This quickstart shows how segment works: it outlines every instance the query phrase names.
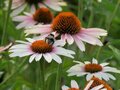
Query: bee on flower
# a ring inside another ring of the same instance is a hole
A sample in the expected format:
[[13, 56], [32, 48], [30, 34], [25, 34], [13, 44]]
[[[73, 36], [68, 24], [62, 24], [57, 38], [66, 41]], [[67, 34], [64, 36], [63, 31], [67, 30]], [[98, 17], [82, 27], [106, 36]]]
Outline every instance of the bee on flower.
[[[11, 16], [15, 16], [19, 14], [24, 10], [25, 10], [26, 7], [29, 6], [31, 11], [34, 9], [32, 8], [35, 8], [36, 6], [40, 6], [38, 7], [46, 5], [47, 6], [52, 9], [56, 11], [62, 11], [61, 5], [62, 7], [62, 5], [66, 5], [66, 3], [64, 1], [60, 0], [12, 0], [12, 8], [11, 9], [13, 10], [11, 14]], [[5, 2], [6, 8], [7, 8], [9, 4], [9, 0], [6, 0]]]
[[71, 80], [71, 87], [69, 87], [64, 85], [62, 86], [62, 90], [80, 90], [79, 87], [79, 86], [75, 80]]
[[86, 42], [90, 44], [95, 45], [101, 46], [103, 45], [101, 41], [99, 40], [100, 38], [100, 36], [105, 36], [107, 35], [107, 31], [103, 30], [105, 29], [95, 28], [83, 28], [79, 19], [71, 12], [61, 12], [61, 13], [57, 15], [55, 19], [53, 20], [52, 24], [44, 26], [39, 25], [34, 27], [30, 29], [25, 30], [25, 33], [30, 34], [47, 34], [53, 32], [57, 33], [56, 34], [56, 35], [60, 35], [61, 39], [62, 40], [66, 42], [71, 45], [72, 44], [73, 44], [75, 40], [75, 42], [80, 50], [83, 51], [85, 51], [85, 46], [83, 42]]
[[94, 77], [89, 81], [88, 82], [85, 88], [83, 89], [86, 90], [114, 90], [104, 81], [99, 79], [99, 78]]
[[17, 25], [16, 28], [19, 29], [24, 28], [31, 27], [38, 24], [41, 25], [39, 24], [44, 25], [46, 25], [51, 23], [53, 19], [53, 15], [51, 11], [47, 8], [42, 7], [42, 8], [37, 9], [37, 10], [34, 8], [31, 13], [26, 13], [28, 12], [23, 13], [26, 15], [22, 15], [13, 17], [13, 21], [19, 22], [21, 23]]
[[79, 77], [79, 76], [83, 76], [86, 75], [86, 80], [88, 81], [94, 76], [100, 79], [103, 79], [107, 81], [111, 79], [113, 80], [117, 79], [111, 74], [109, 73], [119, 73], [120, 75], [120, 70], [117, 69], [113, 67], [108, 66], [109, 63], [104, 63], [98, 64], [98, 61], [97, 60], [93, 58], [92, 61], [93, 62], [85, 61], [84, 63], [77, 61], [73, 61], [77, 63], [77, 64], [71, 67], [67, 72], [68, 72], [68, 76], [74, 76], [75, 75]]
[[10, 52], [13, 52], [10, 55], [10, 57], [14, 57], [19, 56], [19, 57], [30, 56], [29, 60], [30, 64], [35, 58], [36, 61], [40, 61], [42, 57], [43, 56], [45, 60], [49, 63], [53, 60], [52, 59], [58, 63], [60, 63], [58, 64], [62, 63], [62, 60], [59, 55], [62, 55], [67, 57], [74, 58], [72, 55], [75, 54], [73, 51], [62, 48], [62, 46], [66, 45], [64, 44], [66, 43], [60, 40], [52, 40], [50, 36], [48, 36], [45, 40], [41, 39], [36, 39], [26, 38], [27, 42], [23, 41], [15, 41], [21, 44], [14, 45], [10, 48]]

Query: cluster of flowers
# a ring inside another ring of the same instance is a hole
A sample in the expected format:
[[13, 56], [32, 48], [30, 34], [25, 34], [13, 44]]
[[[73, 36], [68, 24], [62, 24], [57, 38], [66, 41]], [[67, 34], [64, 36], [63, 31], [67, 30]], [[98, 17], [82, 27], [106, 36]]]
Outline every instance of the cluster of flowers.
[[[101, 35], [102, 36], [106, 36], [108, 32], [103, 29], [97, 28], [83, 28], [81, 22], [75, 14], [71, 12], [60, 12], [55, 18], [52, 12], [47, 7], [57, 11], [62, 11], [61, 5], [66, 5], [66, 3], [62, 1], [58, 0], [34, 0], [36, 1], [30, 0], [13, 0], [12, 3], [12, 10], [11, 17], [12, 15], [12, 20], [21, 23], [19, 24], [18, 24], [16, 28], [19, 29], [25, 29], [24, 31], [27, 37], [26, 40], [28, 41], [23, 41], [17, 40], [16, 42], [20, 44], [13, 45], [10, 49], [9, 52], [11, 52], [10, 57], [14, 57], [19, 56], [19, 57], [30, 56], [29, 60], [30, 64], [33, 60], [38, 61], [40, 61], [42, 57], [49, 63], [53, 60], [60, 64], [62, 63], [62, 60], [59, 55], [62, 55], [67, 57], [74, 58], [74, 56], [75, 52], [71, 50], [65, 49], [63, 46], [66, 44], [70, 45], [74, 43], [75, 42], [78, 47], [81, 51], [85, 51], [85, 46], [84, 42], [94, 45], [102, 46], [103, 45], [101, 41], [99, 40]], [[92, 62], [86, 61], [85, 62], [73, 61], [78, 64], [71, 67], [67, 72], [69, 73], [68, 76], [72, 76], [75, 75], [79, 77], [85, 75], [86, 75], [86, 79], [88, 82], [84, 90], [112, 90], [112, 88], [103, 80], [107, 81], [111, 79], [115, 80], [114, 76], [108, 73], [109, 72], [120, 73], [120, 71], [115, 68], [111, 67], [108, 66], [109, 63], [104, 63], [100, 64], [99, 65], [97, 60], [93, 58]], [[71, 88], [70, 88], [66, 86], [62, 86], [62, 90], [80, 90], [76, 81], [72, 80], [71, 83]], [[26, 12], [22, 13], [22, 15], [18, 15], [28, 6], [30, 7], [30, 13]], [[29, 35], [33, 34], [38, 36], [32, 38], [28, 38], [28, 34]], [[6, 1], [6, 6], [8, 6], [8, 1]]]

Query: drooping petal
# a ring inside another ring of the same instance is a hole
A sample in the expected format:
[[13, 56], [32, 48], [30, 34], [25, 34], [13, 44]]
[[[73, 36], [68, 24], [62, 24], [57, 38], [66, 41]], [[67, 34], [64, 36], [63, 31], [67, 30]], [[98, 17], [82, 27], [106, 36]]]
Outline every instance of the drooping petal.
[[40, 61], [41, 57], [42, 59], [42, 54], [37, 54], [35, 59], [36, 61]]
[[66, 34], [66, 37], [68, 44], [71, 44], [69, 45], [73, 44], [74, 40], [72, 36], [70, 34]]
[[47, 33], [51, 33], [52, 29], [51, 31], [51, 25], [38, 25], [28, 28], [26, 28], [25, 33], [29, 35], [30, 34], [44, 34], [42, 33], [46, 34]]
[[81, 31], [81, 33], [83, 33], [96, 37], [102, 36], [106, 36], [107, 35], [107, 31], [103, 29], [97, 28], [86, 28], [88, 29], [82, 28]]
[[27, 5], [28, 4], [25, 4], [16, 9], [11, 13], [11, 17], [15, 16], [22, 12], [25, 8]]
[[74, 39], [78, 47], [81, 51], [85, 51], [85, 46], [83, 42], [76, 36], [74, 36]]
[[62, 63], [62, 59], [57, 55], [53, 53], [51, 53], [52, 59], [54, 59], [57, 63], [61, 64]]
[[48, 53], [46, 53], [42, 55], [44, 56], [44, 57], [47, 62], [50, 63], [52, 60], [52, 58], [50, 54]]
[[29, 61], [30, 64], [34, 59], [36, 56], [36, 54], [32, 54], [34, 55], [30, 56]]

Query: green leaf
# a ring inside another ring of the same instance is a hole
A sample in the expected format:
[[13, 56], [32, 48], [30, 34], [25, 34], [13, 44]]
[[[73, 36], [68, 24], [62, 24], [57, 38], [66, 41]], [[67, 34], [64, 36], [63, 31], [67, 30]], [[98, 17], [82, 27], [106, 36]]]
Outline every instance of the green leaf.
[[112, 50], [114, 55], [117, 60], [119, 60], [120, 63], [120, 50], [111, 45], [107, 46]]

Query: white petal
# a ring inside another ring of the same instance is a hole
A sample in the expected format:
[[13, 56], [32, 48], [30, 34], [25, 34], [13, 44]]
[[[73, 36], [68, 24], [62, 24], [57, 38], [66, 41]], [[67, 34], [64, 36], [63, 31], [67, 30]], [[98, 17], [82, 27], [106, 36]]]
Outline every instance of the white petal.
[[58, 2], [51, 1], [47, 0], [48, 1], [44, 2], [47, 6], [56, 11], [62, 11], [62, 9], [58, 3]]
[[71, 58], [75, 58], [69, 53], [71, 52], [61, 47], [57, 47], [55, 48], [54, 48], [53, 52], [60, 55], [66, 56]]
[[65, 41], [61, 40], [56, 40], [54, 44], [54, 46], [64, 46], [65, 45]]
[[71, 80], [71, 88], [74, 88], [79, 89], [79, 87], [76, 81], [75, 80]]
[[70, 88], [67, 86], [63, 85], [62, 88], [62, 90], [68, 90]]
[[90, 81], [87, 85], [84, 90], [88, 90], [91, 86], [94, 81], [92, 80], [90, 80]]
[[36, 56], [36, 54], [33, 54], [29, 59], [29, 63], [31, 63], [34, 59]]
[[35, 40], [30, 38], [26, 38], [26, 40], [32, 43], [33, 42], [37, 40]]
[[103, 89], [104, 85], [99, 85], [95, 87], [90, 90], [101, 90], [102, 87]]
[[51, 53], [52, 58], [58, 63], [60, 63], [58, 64], [62, 63], [62, 59], [57, 55], [53, 53]]
[[103, 63], [99, 65], [103, 66], [102, 67], [106, 66], [110, 63]]
[[52, 60], [52, 58], [50, 54], [48, 53], [46, 53], [42, 55], [44, 56], [44, 57], [47, 62], [50, 63]]
[[98, 64], [98, 62], [94, 57], [92, 60], [93, 65], [94, 64]]
[[34, 59], [37, 61], [38, 61], [42, 58], [42, 54], [37, 54], [36, 58]]
[[93, 76], [94, 75], [89, 73], [86, 77], [86, 80], [89, 81]]

